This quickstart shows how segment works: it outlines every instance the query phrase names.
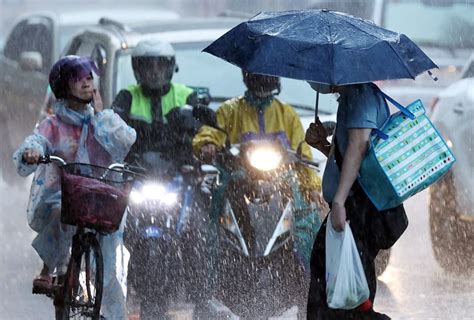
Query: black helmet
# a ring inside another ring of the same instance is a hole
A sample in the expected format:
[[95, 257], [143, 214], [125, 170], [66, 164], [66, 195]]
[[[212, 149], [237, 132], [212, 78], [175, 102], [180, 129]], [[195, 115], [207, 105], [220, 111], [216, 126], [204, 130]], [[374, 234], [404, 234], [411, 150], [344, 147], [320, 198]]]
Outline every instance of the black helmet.
[[83, 57], [72, 55], [68, 55], [57, 61], [52, 67], [49, 76], [49, 84], [52, 91], [57, 99], [62, 99], [71, 98], [69, 86], [69, 80], [74, 79], [79, 80], [88, 75], [92, 75], [92, 70], [97, 76], [99, 73], [98, 69], [90, 57]]
[[150, 39], [139, 42], [132, 53], [132, 65], [135, 77], [138, 83], [150, 89], [160, 89], [169, 85], [176, 67], [175, 52], [171, 44], [155, 39]]
[[261, 95], [265, 96], [273, 93], [275, 94], [279, 94], [281, 89], [280, 78], [278, 77], [258, 74], [250, 73], [251, 72], [242, 71], [243, 75], [243, 80], [245, 84], [249, 91], [257, 95]]

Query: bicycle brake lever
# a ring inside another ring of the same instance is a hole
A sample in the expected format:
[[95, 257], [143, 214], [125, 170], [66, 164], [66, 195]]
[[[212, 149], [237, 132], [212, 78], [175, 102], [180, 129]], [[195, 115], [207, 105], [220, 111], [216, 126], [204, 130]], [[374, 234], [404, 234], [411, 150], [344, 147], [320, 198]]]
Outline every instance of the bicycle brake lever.
[[40, 156], [39, 161], [38, 159], [38, 164], [47, 164], [52, 162], [49, 154], [45, 154], [47, 155]]

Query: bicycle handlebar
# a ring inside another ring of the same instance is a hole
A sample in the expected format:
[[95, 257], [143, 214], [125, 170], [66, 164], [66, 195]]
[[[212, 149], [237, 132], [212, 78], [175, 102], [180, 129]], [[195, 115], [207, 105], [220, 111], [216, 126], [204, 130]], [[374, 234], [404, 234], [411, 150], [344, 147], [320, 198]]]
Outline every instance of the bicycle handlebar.
[[54, 162], [58, 162], [62, 164], [60, 165], [65, 165], [67, 164], [65, 160], [57, 156], [52, 156], [48, 154], [45, 155], [40, 157], [38, 161], [38, 163], [47, 164]]
[[[137, 167], [119, 163], [113, 163], [106, 168], [113, 170], [119, 169], [123, 171], [127, 171], [130, 170], [132, 174], [133, 173], [142, 173], [143, 169]], [[58, 156], [55, 156], [47, 154], [45, 155], [40, 157], [38, 161], [38, 163], [47, 164], [54, 162], [58, 162], [63, 166], [68, 164], [65, 160]]]

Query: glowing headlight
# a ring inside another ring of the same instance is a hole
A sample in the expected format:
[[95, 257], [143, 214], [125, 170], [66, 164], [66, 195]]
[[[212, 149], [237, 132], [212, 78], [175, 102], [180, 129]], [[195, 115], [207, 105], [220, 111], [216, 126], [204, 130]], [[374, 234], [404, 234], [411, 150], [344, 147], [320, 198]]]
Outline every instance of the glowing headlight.
[[281, 163], [282, 157], [281, 153], [272, 148], [268, 147], [262, 147], [258, 148], [248, 151], [248, 158], [251, 165], [255, 168], [262, 171], [268, 171], [273, 170], [279, 167], [280, 163]]
[[171, 193], [166, 193], [164, 198], [161, 199], [161, 202], [166, 205], [169, 206], [174, 204], [177, 203], [178, 199], [178, 195], [179, 194], [170, 192]]
[[159, 203], [168, 206], [175, 204], [178, 200], [178, 193], [172, 192], [168, 192], [164, 186], [159, 184], [151, 183], [147, 183], [139, 190], [135, 189], [131, 191], [130, 196], [131, 202], [137, 204], [141, 204], [146, 201], [158, 202]]
[[149, 183], [144, 185], [141, 191], [142, 195], [147, 199], [152, 200], [160, 200], [166, 192], [166, 190], [164, 186], [163, 186], [159, 184]]
[[144, 196], [138, 191], [134, 190], [133, 189], [130, 193], [130, 199], [132, 203], [139, 204], [143, 203], [146, 200]]

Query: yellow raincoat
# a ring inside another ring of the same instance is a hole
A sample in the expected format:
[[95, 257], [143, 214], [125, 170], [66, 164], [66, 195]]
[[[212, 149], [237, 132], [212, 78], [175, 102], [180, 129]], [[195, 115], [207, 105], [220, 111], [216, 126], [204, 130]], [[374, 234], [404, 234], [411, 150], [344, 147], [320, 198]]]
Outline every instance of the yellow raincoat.
[[[244, 97], [229, 99], [217, 110], [216, 114], [218, 125], [229, 133], [229, 138], [231, 143], [237, 143], [257, 139], [263, 135], [267, 137], [275, 138], [279, 139], [285, 146], [293, 150], [297, 149], [300, 142], [304, 140], [305, 134], [299, 117], [293, 108], [288, 104], [282, 102], [275, 98], [270, 105], [261, 110], [259, 110], [248, 103]], [[208, 126], [203, 126], [193, 140], [193, 149], [197, 155], [200, 151], [201, 147], [207, 144], [214, 144], [220, 146], [224, 146], [226, 137], [224, 133]], [[302, 191], [306, 192], [314, 190], [320, 191], [321, 187], [321, 180], [314, 170], [300, 164], [297, 169], [298, 176], [301, 186]], [[312, 159], [312, 154], [309, 146], [305, 142], [302, 146], [302, 153], [304, 157], [310, 160]]]

